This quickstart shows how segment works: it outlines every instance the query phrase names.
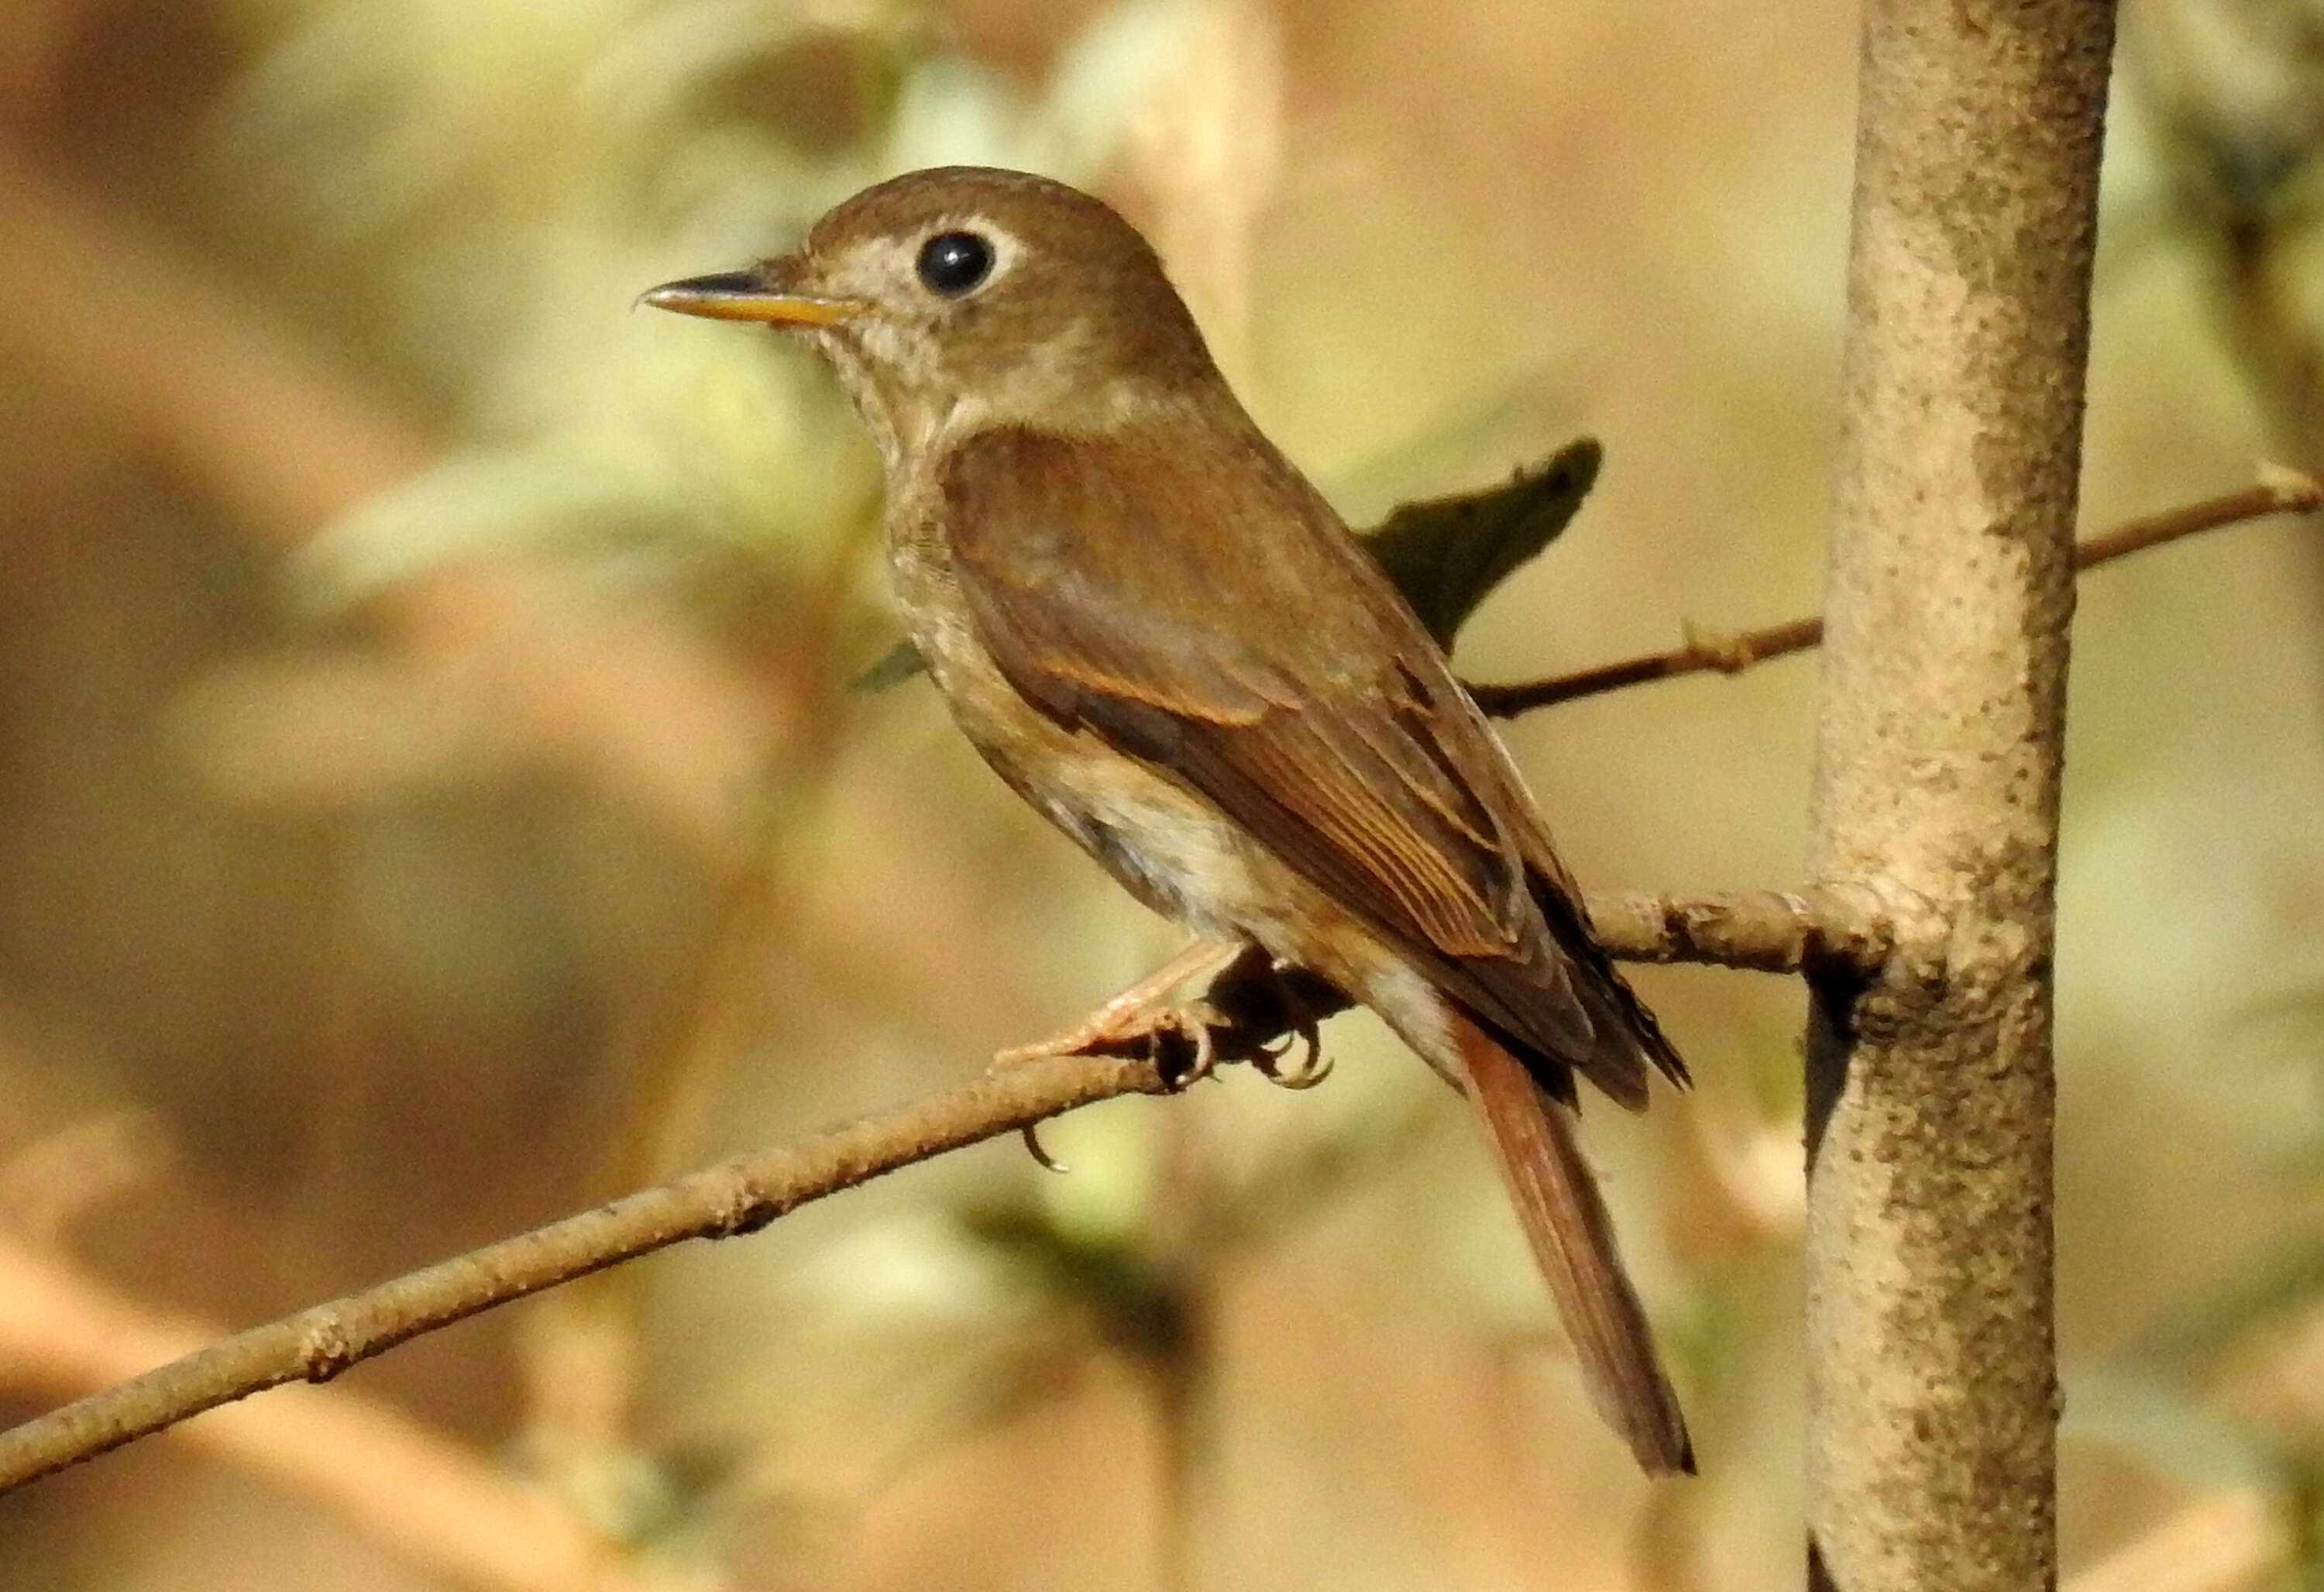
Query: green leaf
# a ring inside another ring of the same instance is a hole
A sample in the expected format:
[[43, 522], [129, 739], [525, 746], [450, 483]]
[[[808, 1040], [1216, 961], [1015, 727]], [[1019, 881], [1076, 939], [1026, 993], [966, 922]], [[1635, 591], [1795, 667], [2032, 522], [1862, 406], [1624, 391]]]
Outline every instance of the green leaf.
[[1400, 506], [1379, 528], [1361, 536], [1365, 546], [1414, 609], [1441, 647], [1449, 651], [1460, 627], [1497, 586], [1537, 555], [1563, 530], [1596, 479], [1603, 451], [1593, 438], [1572, 442], [1543, 465], [1517, 471], [1507, 484], [1483, 492], [1449, 496]]
[[[1518, 469], [1508, 482], [1496, 488], [1404, 504], [1360, 538], [1442, 648], [1450, 650], [1460, 627], [1500, 583], [1536, 557], [1565, 529], [1596, 480], [1603, 451], [1594, 438], [1577, 439], [1538, 465]], [[869, 692], [887, 689], [925, 671], [926, 664], [908, 640], [898, 643], [852, 682], [853, 689]]]

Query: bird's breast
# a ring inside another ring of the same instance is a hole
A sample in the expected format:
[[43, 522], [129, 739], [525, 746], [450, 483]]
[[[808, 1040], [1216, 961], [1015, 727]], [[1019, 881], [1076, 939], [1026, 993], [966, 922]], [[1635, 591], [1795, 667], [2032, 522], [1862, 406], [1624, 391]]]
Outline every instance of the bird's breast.
[[1147, 906], [1200, 934], [1250, 934], [1252, 918], [1270, 910], [1269, 891], [1255, 872], [1251, 842], [1210, 803], [1086, 731], [1063, 725], [1038, 710], [1010, 684], [977, 632], [954, 570], [939, 521], [913, 512], [912, 502], [899, 493], [890, 516], [888, 541], [894, 594], [914, 640], [956, 723], [991, 768], [1026, 801], [1070, 836]]

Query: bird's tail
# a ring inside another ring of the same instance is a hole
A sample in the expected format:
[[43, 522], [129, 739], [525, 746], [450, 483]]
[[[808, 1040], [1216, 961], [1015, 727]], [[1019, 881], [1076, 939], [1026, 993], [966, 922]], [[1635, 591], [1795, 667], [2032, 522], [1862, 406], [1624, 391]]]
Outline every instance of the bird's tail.
[[1657, 1356], [1644, 1310], [1620, 1263], [1609, 1217], [1577, 1140], [1572, 1109], [1552, 1096], [1503, 1043], [1459, 1012], [1447, 1012], [1472, 1100], [1485, 1118], [1498, 1165], [1579, 1358], [1591, 1401], [1649, 1473], [1695, 1470], [1693, 1452], [1682, 1410]]

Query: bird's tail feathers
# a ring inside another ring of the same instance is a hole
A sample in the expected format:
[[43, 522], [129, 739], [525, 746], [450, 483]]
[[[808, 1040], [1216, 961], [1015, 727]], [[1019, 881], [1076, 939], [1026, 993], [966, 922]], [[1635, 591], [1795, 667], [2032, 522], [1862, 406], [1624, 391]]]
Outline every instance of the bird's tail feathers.
[[1648, 1472], [1694, 1471], [1693, 1451], [1679, 1402], [1660, 1362], [1642, 1305], [1620, 1264], [1610, 1219], [1576, 1137], [1573, 1110], [1552, 1097], [1504, 1043], [1460, 1012], [1448, 1012], [1471, 1096], [1484, 1118], [1499, 1170], [1574, 1348], [1593, 1403]]

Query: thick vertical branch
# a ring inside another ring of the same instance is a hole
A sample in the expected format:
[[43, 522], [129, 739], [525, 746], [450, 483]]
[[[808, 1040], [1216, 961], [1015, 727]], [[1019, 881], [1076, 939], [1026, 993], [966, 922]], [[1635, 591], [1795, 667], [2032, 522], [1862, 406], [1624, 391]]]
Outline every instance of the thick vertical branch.
[[1811, 1578], [1842, 1590], [2039, 1588], [2055, 1584], [2051, 1011], [2056, 823], [2092, 238], [2113, 6], [2106, 0], [1868, 0], [1843, 382], [1846, 418], [1831, 566], [1829, 630], [1814, 790], [1812, 871], [1821, 884], [1860, 887], [1935, 913], [1941, 942], [1909, 948], [1871, 981], [1825, 977], [1811, 984], [1808, 1310]]

